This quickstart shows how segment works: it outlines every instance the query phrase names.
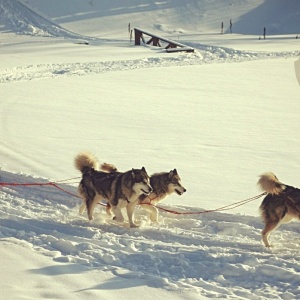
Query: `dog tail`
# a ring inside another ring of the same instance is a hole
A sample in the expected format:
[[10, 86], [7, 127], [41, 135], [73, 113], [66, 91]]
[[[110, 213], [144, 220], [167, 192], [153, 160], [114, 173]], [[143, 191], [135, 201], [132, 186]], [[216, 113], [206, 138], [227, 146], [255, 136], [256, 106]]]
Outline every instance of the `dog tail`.
[[88, 169], [93, 169], [97, 170], [98, 168], [98, 161], [96, 157], [92, 154], [88, 152], [82, 152], [77, 155], [74, 160], [74, 164], [76, 169], [83, 173]]
[[258, 184], [262, 190], [267, 192], [268, 193], [273, 195], [277, 195], [281, 193], [285, 188], [285, 185], [278, 180], [278, 179], [273, 173], [269, 172], [261, 175], [259, 180], [258, 183]]
[[112, 165], [114, 164], [103, 163], [102, 165], [101, 163], [100, 169], [105, 172], [109, 173], [113, 173], [118, 171], [116, 167], [117, 166]]

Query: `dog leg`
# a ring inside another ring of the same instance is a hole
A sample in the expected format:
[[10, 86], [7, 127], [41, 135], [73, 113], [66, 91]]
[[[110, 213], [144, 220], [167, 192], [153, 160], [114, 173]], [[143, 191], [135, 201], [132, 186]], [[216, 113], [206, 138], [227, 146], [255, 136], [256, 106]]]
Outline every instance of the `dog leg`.
[[79, 212], [80, 215], [82, 215], [86, 208], [86, 202], [84, 201], [80, 207]]
[[156, 223], [158, 222], [158, 210], [155, 206], [147, 204], [140, 204], [140, 206], [143, 206], [141, 207], [149, 212], [149, 219], [150, 217], [151, 222]]
[[271, 247], [270, 243], [269, 242], [268, 238], [272, 231], [274, 231], [279, 225], [279, 220], [275, 220], [277, 221], [271, 221], [266, 223], [265, 227], [262, 232], [262, 239], [266, 247]]
[[106, 213], [110, 216], [112, 216], [112, 208], [110, 204], [108, 203], [107, 202], [106, 209]]
[[126, 207], [128, 218], [130, 226], [130, 228], [137, 228], [138, 226], [134, 223], [133, 219], [134, 209], [136, 205], [135, 201], [134, 203], [129, 203]]
[[114, 213], [115, 217], [112, 219], [118, 222], [124, 222], [124, 218], [122, 214], [121, 209], [117, 206], [112, 206], [113, 215]]
[[88, 199], [86, 203], [88, 218], [90, 221], [93, 220], [93, 212], [97, 203], [96, 198], [95, 196], [93, 199]]

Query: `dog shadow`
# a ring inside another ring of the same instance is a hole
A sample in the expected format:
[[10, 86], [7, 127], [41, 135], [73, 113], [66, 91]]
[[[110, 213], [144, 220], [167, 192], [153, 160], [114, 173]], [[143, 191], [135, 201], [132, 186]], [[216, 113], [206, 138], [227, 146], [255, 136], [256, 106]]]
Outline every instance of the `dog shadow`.
[[74, 291], [74, 293], [78, 293], [87, 291], [96, 290], [119, 290], [133, 288], [147, 285], [144, 279], [136, 279], [132, 280], [129, 278], [117, 277], [113, 277], [113, 278], [106, 280], [106, 281], [96, 285], [87, 288]]
[[68, 263], [66, 264], [61, 264], [53, 266], [49, 266], [41, 268], [33, 269], [29, 269], [28, 272], [32, 274], [43, 275], [47, 276], [51, 276], [70, 275], [81, 274], [90, 270], [90, 268], [89, 267], [78, 264], [72, 264]]

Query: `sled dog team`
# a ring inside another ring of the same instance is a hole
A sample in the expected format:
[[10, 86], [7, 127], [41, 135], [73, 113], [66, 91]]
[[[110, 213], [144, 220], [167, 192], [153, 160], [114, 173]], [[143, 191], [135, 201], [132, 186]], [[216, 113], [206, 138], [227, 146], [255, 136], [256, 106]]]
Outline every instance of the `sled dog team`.
[[126, 210], [130, 227], [137, 227], [134, 222], [133, 218], [134, 208], [138, 204], [150, 212], [150, 220], [157, 223], [158, 217], [158, 211], [155, 205], [166, 197], [174, 192], [181, 196], [187, 190], [181, 185], [181, 180], [176, 169], [169, 172], [156, 173], [149, 177], [144, 167], [140, 169], [134, 169], [124, 172], [120, 172], [113, 164], [102, 164], [99, 169], [97, 160], [91, 153], [79, 153], [75, 158], [75, 166], [82, 174], [82, 179], [79, 184], [78, 191], [83, 201], [80, 210], [81, 214], [86, 208], [89, 220], [93, 220], [93, 213], [95, 206], [103, 200], [107, 201], [107, 214], [113, 213], [115, 221], [123, 222], [124, 220], [121, 209], [126, 207]]
[[[89, 220], [93, 220], [93, 213], [97, 204], [103, 201], [106, 201], [106, 210], [109, 215], [113, 215], [114, 220], [120, 222], [124, 221], [122, 209], [126, 209], [128, 219], [130, 227], [138, 227], [134, 222], [134, 209], [137, 204], [149, 212], [149, 217], [152, 222], [158, 222], [158, 210], [155, 205], [172, 193], [176, 193], [181, 196], [186, 190], [181, 183], [181, 180], [176, 169], [166, 172], [156, 173], [150, 176], [147, 173], [145, 168], [138, 169], [134, 169], [124, 172], [118, 171], [114, 165], [105, 163], [99, 166], [98, 161], [93, 155], [87, 152], [81, 152], [75, 158], [75, 166], [82, 174], [82, 178], [79, 184], [78, 192], [83, 201], [80, 210], [81, 215], [86, 208]], [[275, 175], [270, 172], [261, 175], [258, 184], [262, 190], [267, 193], [260, 206], [261, 215], [265, 225], [262, 231], [262, 239], [265, 246], [270, 247], [269, 239], [270, 233], [280, 226], [280, 224], [288, 223], [294, 219], [300, 219], [300, 189], [281, 183]]]

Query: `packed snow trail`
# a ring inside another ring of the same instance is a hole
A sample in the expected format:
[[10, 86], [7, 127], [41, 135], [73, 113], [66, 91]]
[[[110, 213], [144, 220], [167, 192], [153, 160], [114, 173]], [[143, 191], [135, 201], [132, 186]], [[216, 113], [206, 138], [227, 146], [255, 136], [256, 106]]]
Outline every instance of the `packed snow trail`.
[[[93, 222], [88, 222], [85, 215], [79, 217], [78, 210], [81, 201], [51, 186], [23, 186], [3, 187], [0, 191], [0, 217], [1, 238], [12, 238], [28, 242], [38, 251], [45, 251], [57, 262], [68, 262], [83, 265], [105, 271], [110, 271], [118, 277], [144, 279], [149, 286], [170, 290], [185, 289], [212, 298], [264, 299], [269, 297], [271, 289], [276, 288], [281, 299], [290, 299], [290, 295], [300, 295], [300, 264], [295, 258], [300, 254], [299, 235], [296, 225], [285, 226], [273, 234], [272, 238], [276, 246], [272, 249], [267, 249], [262, 246], [260, 234], [262, 223], [258, 217], [254, 217], [220, 213], [213, 213], [197, 215], [174, 215], [160, 211], [160, 220], [158, 225], [150, 225], [145, 211], [137, 209], [136, 218], [141, 227], [130, 230], [127, 225], [113, 223], [100, 206]], [[37, 183], [48, 182], [43, 179], [0, 171], [1, 182]], [[171, 209], [186, 211], [199, 211], [200, 208], [179, 206]], [[71, 193], [76, 193], [76, 188], [68, 185], [62, 187]], [[275, 275], [276, 287], [273, 287]]]
[[207, 47], [207, 50], [191, 54], [184, 53], [174, 57], [169, 57], [165, 58], [161, 57], [155, 57], [129, 60], [97, 62], [50, 64], [30, 65], [22, 67], [16, 67], [9, 69], [0, 69], [0, 83], [9, 83], [17, 81], [27, 81], [41, 79], [45, 79], [61, 77], [92, 75], [115, 71], [123, 71], [147, 68], [157, 68], [177, 66], [197, 65], [207, 63], [242, 62], [252, 60], [272, 58], [282, 58], [297, 57], [298, 52], [257, 53], [238, 51], [231, 49], [224, 50], [219, 47]]

